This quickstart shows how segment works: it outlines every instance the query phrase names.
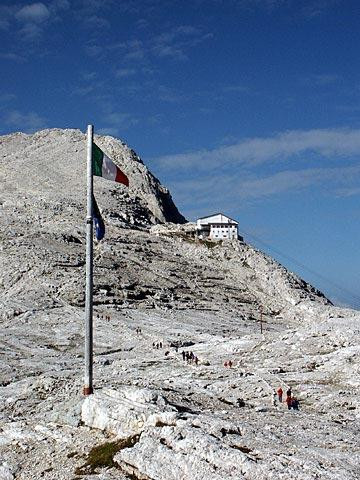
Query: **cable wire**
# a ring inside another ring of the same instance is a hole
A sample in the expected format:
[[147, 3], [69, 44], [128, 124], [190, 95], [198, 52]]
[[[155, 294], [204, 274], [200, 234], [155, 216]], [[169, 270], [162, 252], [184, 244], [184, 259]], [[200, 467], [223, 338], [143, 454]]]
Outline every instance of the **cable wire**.
[[288, 255], [281, 252], [277, 249], [273, 247], [269, 244], [260, 239], [260, 238], [241, 229], [243, 233], [247, 236], [251, 237], [257, 242], [261, 244], [281, 257], [288, 260], [309, 273], [316, 276], [325, 282], [334, 287], [347, 296], [350, 296], [352, 299], [352, 304], [355, 299], [355, 305], [358, 310], [360, 307], [360, 297], [344, 287], [341, 286], [332, 280], [319, 273], [303, 264], [294, 258]]

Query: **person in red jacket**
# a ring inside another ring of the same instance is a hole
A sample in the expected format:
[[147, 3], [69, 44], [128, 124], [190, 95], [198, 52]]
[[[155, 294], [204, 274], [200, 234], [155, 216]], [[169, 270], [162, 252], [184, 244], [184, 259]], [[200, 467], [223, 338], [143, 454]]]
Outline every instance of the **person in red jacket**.
[[277, 389], [278, 399], [281, 404], [282, 402], [283, 391], [281, 387], [279, 387], [278, 391]]

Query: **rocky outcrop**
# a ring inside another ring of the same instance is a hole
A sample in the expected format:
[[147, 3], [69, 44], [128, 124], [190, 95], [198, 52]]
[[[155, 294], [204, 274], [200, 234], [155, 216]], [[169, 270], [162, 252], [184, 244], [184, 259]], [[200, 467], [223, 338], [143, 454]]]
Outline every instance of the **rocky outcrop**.
[[[0, 137], [1, 163], [1, 180], [5, 190], [17, 192], [20, 198], [30, 203], [44, 199], [52, 200], [52, 205], [59, 204], [58, 208], [65, 207], [70, 198], [76, 202], [80, 209], [83, 209], [86, 202], [86, 135], [78, 130], [47, 129], [33, 134], [16, 133]], [[126, 174], [130, 181], [130, 189], [109, 182], [100, 178], [95, 178], [95, 190], [100, 208], [104, 208], [106, 213], [118, 218], [126, 224], [149, 224], [164, 222], [185, 223], [185, 219], [179, 212], [172, 199], [170, 193], [148, 169], [137, 154], [124, 143], [112, 137], [95, 135], [95, 141], [103, 150]]]
[[[126, 172], [133, 184], [129, 190], [96, 177], [95, 194], [106, 221], [106, 237], [94, 247], [94, 396], [82, 397], [84, 361], [85, 207], [85, 135], [75, 130], [46, 130], [33, 135], [15, 134], [0, 138], [3, 157], [0, 176], [0, 274], [0, 480], [37, 478], [63, 480], [79, 478], [110, 480], [179, 480], [268, 479], [279, 478], [339, 480], [359, 477], [358, 457], [359, 449], [359, 313], [333, 307], [321, 293], [263, 253], [241, 241], [218, 242], [198, 241], [192, 224], [160, 223], [169, 220], [183, 222], [166, 189], [153, 177], [133, 151], [112, 137], [99, 137], [95, 140]], [[300, 411], [288, 411], [285, 404], [277, 402], [274, 390], [291, 388], [300, 401]], [[198, 357], [195, 363], [191, 358], [190, 351]]]

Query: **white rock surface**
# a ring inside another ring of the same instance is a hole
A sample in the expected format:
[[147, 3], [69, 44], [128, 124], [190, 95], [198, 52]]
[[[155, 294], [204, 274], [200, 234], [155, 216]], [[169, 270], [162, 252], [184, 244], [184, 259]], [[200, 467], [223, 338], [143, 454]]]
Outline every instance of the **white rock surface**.
[[[95, 246], [94, 363], [95, 394], [85, 399], [81, 395], [83, 379], [85, 219], [85, 136], [79, 131], [45, 130], [34, 135], [14, 134], [0, 138], [1, 156], [0, 227], [0, 478], [63, 480], [79, 478], [108, 480], [132, 478], [151, 479], [295, 479], [354, 480], [360, 478], [359, 332], [360, 312], [333, 307], [320, 293], [267, 256], [240, 241], [216, 245], [191, 239], [192, 224], [151, 226], [177, 215], [170, 202], [171, 198], [130, 149], [111, 137], [97, 137], [98, 144], [123, 168], [133, 182], [130, 192], [99, 178], [95, 180], [96, 193], [107, 227], [105, 240]], [[116, 442], [114, 462], [85, 468], [93, 446]], [[300, 411], [288, 411], [284, 404], [274, 404], [273, 392], [281, 385], [285, 392], [290, 386], [300, 402]], [[193, 352], [199, 359], [199, 365], [183, 361], [181, 351]], [[263, 310], [264, 334], [260, 333], [260, 306]], [[234, 362], [232, 369], [223, 366], [230, 359]]]
[[115, 435], [120, 438], [126, 438], [141, 433], [147, 426], [166, 425], [171, 425], [175, 423], [176, 417], [176, 409], [166, 406], [164, 398], [160, 395], [156, 395], [154, 391], [129, 387], [124, 387], [118, 391], [105, 389], [92, 395], [85, 399], [82, 409], [82, 421], [88, 426], [106, 431]]

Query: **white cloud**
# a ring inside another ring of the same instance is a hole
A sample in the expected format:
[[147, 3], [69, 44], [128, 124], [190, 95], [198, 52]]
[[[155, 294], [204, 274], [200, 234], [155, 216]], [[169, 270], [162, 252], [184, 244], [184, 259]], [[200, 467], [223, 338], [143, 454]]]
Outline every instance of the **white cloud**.
[[17, 9], [16, 6], [4, 5], [0, 5], [0, 29], [3, 30], [9, 30], [11, 25], [11, 21], [15, 14]]
[[304, 85], [314, 87], [312, 86], [324, 87], [337, 84], [338, 83], [342, 80], [341, 76], [337, 74], [328, 73], [325, 73], [321, 74], [313, 74], [299, 79], [299, 82]]
[[120, 136], [119, 135], [119, 128], [115, 127], [105, 127], [97, 130], [97, 133], [100, 135], [108, 135], [116, 137]]
[[136, 118], [133, 115], [126, 113], [110, 112], [105, 114], [104, 113], [103, 119], [105, 123], [109, 124], [113, 127], [118, 128], [118, 126], [127, 127], [129, 127], [138, 123], [138, 119]]
[[15, 16], [19, 20], [25, 22], [38, 23], [42, 23], [50, 17], [50, 13], [47, 7], [42, 3], [33, 3], [33, 4], [25, 6], [18, 11]]
[[11, 93], [2, 93], [4, 94], [0, 94], [0, 107], [3, 104], [10, 102], [16, 99], [16, 95]]
[[186, 51], [207, 40], [213, 37], [213, 34], [209, 33], [204, 33], [198, 28], [191, 25], [180, 25], [167, 32], [165, 32], [160, 35], [153, 38], [151, 50], [152, 54], [158, 57], [168, 57], [179, 61], [188, 60], [188, 56]]
[[10, 52], [6, 53], [0, 53], [0, 58], [5, 60], [9, 60], [19, 62], [24, 62], [25, 60], [25, 58], [23, 56], [16, 53], [13, 53]]
[[327, 157], [351, 156], [360, 154], [360, 129], [316, 129], [307, 131], [299, 130], [289, 131], [265, 138], [250, 138], [228, 146], [223, 146], [210, 150], [202, 150], [186, 153], [163, 156], [156, 160], [161, 166], [180, 169], [193, 168], [200, 170], [212, 168], [213, 169], [226, 165], [241, 164], [251, 166], [278, 159], [290, 158], [307, 152], [314, 153]]
[[121, 68], [116, 71], [115, 76], [118, 78], [122, 78], [132, 76], [136, 74], [136, 69], [132, 68]]
[[103, 45], [93, 44], [86, 47], [88, 55], [99, 57], [108, 54], [114, 56], [114, 52], [120, 52], [122, 61], [133, 62], [138, 62], [142, 64], [148, 65], [151, 59], [164, 58], [169, 58], [175, 60], [185, 60], [189, 59], [188, 52], [197, 45], [202, 43], [213, 37], [213, 33], [204, 33], [202, 30], [190, 25], [181, 25], [159, 35], [150, 37], [145, 41], [138, 38], [133, 38], [126, 41]]
[[46, 127], [46, 120], [40, 116], [35, 112], [23, 113], [17, 110], [14, 110], [9, 112], [5, 115], [3, 120], [5, 124], [13, 127], [18, 128], [22, 131], [30, 133], [40, 129]]
[[26, 23], [21, 29], [19, 33], [20, 33], [23, 38], [24, 39], [30, 41], [35, 40], [41, 37], [43, 30], [42, 26], [39, 25], [35, 23]]
[[229, 174], [203, 175], [173, 182], [171, 186], [171, 190], [177, 199], [184, 207], [196, 205], [199, 209], [206, 205], [209, 210], [209, 205], [216, 209], [223, 210], [230, 210], [235, 203], [241, 205], [245, 201], [257, 200], [276, 195], [302, 192], [316, 187], [319, 192], [323, 188], [327, 193], [332, 192], [339, 197], [338, 193], [360, 194], [360, 188], [358, 179], [360, 174], [360, 164], [359, 166], [324, 168], [313, 168], [281, 171], [271, 175], [251, 174], [240, 172]]
[[89, 15], [85, 17], [83, 21], [85, 26], [92, 29], [92, 28], [99, 29], [110, 28], [110, 23], [106, 18], [96, 15]]
[[[17, 21], [17, 25], [13, 25], [13, 29], [18, 32], [23, 40], [32, 42], [39, 39], [42, 36], [44, 29], [54, 22], [61, 20], [60, 14], [70, 8], [70, 2], [67, 0], [52, 0], [45, 3], [41, 2], [32, 3], [24, 6], [16, 5], [10, 9], [4, 11], [0, 18], [10, 25], [15, 21]], [[0, 9], [0, 15], [2, 12]]]
[[356, 186], [358, 187], [353, 187], [341, 188], [337, 189], [336, 192], [337, 196], [342, 197], [348, 197], [358, 195], [360, 195], [360, 186]]

